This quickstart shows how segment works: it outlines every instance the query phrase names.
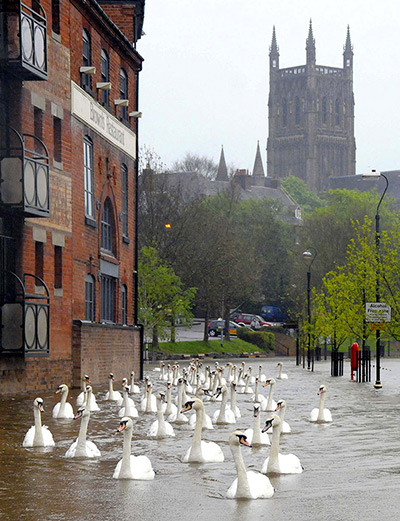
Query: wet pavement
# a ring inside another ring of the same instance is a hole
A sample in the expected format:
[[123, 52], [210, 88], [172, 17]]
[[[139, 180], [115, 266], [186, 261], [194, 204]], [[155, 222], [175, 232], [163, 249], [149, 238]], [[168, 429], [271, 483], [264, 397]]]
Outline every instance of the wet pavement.
[[[203, 431], [203, 439], [219, 443], [226, 457], [223, 463], [197, 465], [181, 463], [181, 459], [191, 443], [192, 432], [185, 427], [173, 425], [177, 437], [158, 441], [147, 437], [148, 428], [156, 416], [141, 414], [134, 422], [132, 454], [147, 454], [156, 470], [155, 480], [145, 482], [112, 479], [113, 471], [122, 454], [122, 434], [116, 434], [119, 406], [103, 400], [108, 384], [94, 389], [101, 410], [91, 415], [87, 438], [96, 443], [102, 454], [100, 458], [88, 460], [64, 458], [65, 452], [76, 437], [79, 429], [79, 420], [54, 420], [50, 412], [60, 396], [53, 393], [41, 393], [45, 406], [42, 422], [49, 426], [56, 443], [54, 448], [24, 449], [22, 443], [25, 433], [33, 423], [32, 405], [36, 394], [0, 398], [0, 520], [82, 521], [167, 520], [237, 520], [310, 521], [356, 521], [397, 520], [400, 501], [400, 359], [382, 359], [382, 390], [375, 390], [372, 385], [350, 382], [347, 362], [344, 377], [331, 378], [329, 362], [317, 362], [313, 374], [295, 365], [294, 359], [284, 360], [284, 370], [289, 376], [288, 380], [277, 381], [275, 399], [282, 398], [287, 402], [286, 418], [293, 432], [281, 438], [280, 453], [293, 453], [299, 457], [305, 469], [302, 474], [270, 478], [276, 490], [274, 498], [262, 500], [227, 500], [225, 494], [236, 475], [227, 440], [234, 428], [252, 428], [252, 404], [248, 395], [237, 395], [242, 415], [235, 426], [217, 426], [213, 430]], [[328, 387], [325, 405], [332, 411], [333, 423], [328, 425], [311, 424], [308, 420], [311, 409], [318, 406], [317, 388], [323, 383]], [[259, 471], [269, 451], [268, 446], [260, 449], [241, 447], [247, 468]], [[275, 377], [277, 359], [246, 360], [246, 365], [253, 365], [253, 375], [260, 362], [267, 377]], [[158, 380], [158, 374], [150, 364], [144, 369], [152, 376], [156, 390], [166, 386]], [[209, 415], [220, 406], [216, 403], [206, 403], [206, 411]], [[72, 390], [69, 397], [76, 411], [75, 398], [80, 390]], [[132, 397], [138, 406], [140, 394]], [[261, 413], [263, 422], [268, 413]]]

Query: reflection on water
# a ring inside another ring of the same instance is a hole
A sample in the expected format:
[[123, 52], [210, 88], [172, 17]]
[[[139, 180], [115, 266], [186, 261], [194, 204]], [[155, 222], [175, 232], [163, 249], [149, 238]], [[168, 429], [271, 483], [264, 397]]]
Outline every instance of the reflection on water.
[[[305, 468], [303, 474], [270, 478], [276, 492], [272, 499], [251, 501], [225, 500], [225, 493], [235, 477], [235, 471], [227, 440], [235, 426], [220, 426], [204, 432], [204, 439], [219, 443], [225, 455], [225, 462], [200, 465], [182, 463], [181, 459], [191, 443], [192, 431], [186, 426], [173, 425], [177, 437], [158, 441], [147, 437], [147, 431], [156, 416], [142, 414], [134, 421], [133, 454], [147, 454], [152, 462], [157, 477], [149, 482], [114, 480], [111, 475], [122, 454], [123, 435], [117, 433], [119, 406], [104, 400], [107, 384], [94, 390], [101, 410], [91, 415], [87, 438], [96, 443], [102, 454], [100, 458], [91, 460], [65, 459], [65, 452], [77, 436], [80, 421], [51, 419], [51, 410], [60, 397], [52, 393], [41, 393], [45, 406], [42, 422], [49, 426], [57, 446], [51, 448], [21, 448], [24, 435], [33, 422], [33, 402], [36, 394], [0, 398], [1, 429], [0, 434], [0, 519], [37, 520], [99, 521], [132, 520], [202, 519], [237, 520], [257, 519], [288, 520], [356, 520], [397, 519], [400, 487], [400, 392], [398, 385], [400, 374], [400, 360], [383, 360], [383, 389], [376, 391], [371, 384], [357, 384], [346, 377], [330, 378], [329, 362], [317, 362], [314, 373], [308, 373], [291, 360], [285, 360], [285, 371], [289, 376], [289, 380], [277, 381], [275, 398], [284, 398], [287, 403], [286, 419], [292, 428], [292, 434], [281, 437], [281, 453], [296, 453]], [[328, 386], [325, 406], [331, 410], [333, 417], [332, 425], [315, 425], [308, 422], [310, 410], [318, 405], [317, 389], [322, 382]], [[242, 452], [247, 468], [259, 471], [268, 453], [268, 448], [253, 449], [242, 447]], [[242, 415], [236, 426], [243, 429], [253, 426], [251, 395], [237, 395]], [[272, 377], [277, 375], [276, 360], [269, 359], [262, 362], [264, 373]], [[147, 366], [156, 389], [164, 388], [152, 366]], [[206, 403], [206, 412], [210, 415], [219, 407], [219, 403]], [[80, 390], [70, 392], [70, 400], [76, 410], [75, 399]], [[249, 360], [255, 374], [260, 362]], [[132, 395], [139, 410], [140, 395]], [[262, 423], [269, 413], [262, 413]], [[267, 395], [268, 388], [261, 391]]]

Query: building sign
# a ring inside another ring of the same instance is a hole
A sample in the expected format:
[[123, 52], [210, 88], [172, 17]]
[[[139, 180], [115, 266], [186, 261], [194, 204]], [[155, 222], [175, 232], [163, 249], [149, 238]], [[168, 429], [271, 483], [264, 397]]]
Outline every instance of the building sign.
[[377, 323], [381, 324], [382, 323], [391, 321], [391, 308], [388, 304], [380, 302], [371, 302], [366, 304], [366, 321], [368, 322]]
[[136, 158], [136, 135], [89, 95], [75, 83], [71, 81], [71, 114], [83, 122], [108, 141], [134, 159]]

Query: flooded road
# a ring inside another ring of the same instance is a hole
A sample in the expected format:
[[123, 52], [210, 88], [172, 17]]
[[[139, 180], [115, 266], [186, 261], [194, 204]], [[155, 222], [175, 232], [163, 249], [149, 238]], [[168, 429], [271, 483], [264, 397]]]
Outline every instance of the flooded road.
[[[64, 458], [65, 453], [78, 434], [80, 420], [54, 420], [50, 412], [60, 396], [53, 393], [41, 393], [45, 408], [42, 419], [54, 435], [55, 448], [22, 448], [25, 433], [33, 423], [33, 400], [38, 395], [23, 395], [0, 398], [0, 520], [75, 521], [176, 520], [255, 520], [292, 521], [397, 520], [400, 500], [400, 359], [383, 359], [382, 376], [383, 389], [376, 391], [371, 384], [359, 384], [349, 381], [349, 367], [345, 364], [345, 377], [331, 378], [329, 362], [317, 362], [314, 374], [295, 366], [294, 359], [284, 360], [284, 372], [288, 374], [288, 380], [277, 380], [275, 399], [286, 399], [287, 405], [286, 418], [293, 432], [281, 437], [280, 453], [298, 455], [305, 469], [302, 474], [270, 478], [276, 490], [273, 498], [261, 500], [229, 500], [224, 497], [236, 474], [228, 443], [229, 434], [236, 428], [252, 428], [253, 421], [251, 395], [238, 394], [237, 400], [242, 416], [235, 426], [214, 426], [214, 430], [203, 431], [203, 440], [218, 442], [226, 456], [223, 463], [195, 465], [182, 463], [181, 459], [191, 444], [192, 432], [185, 426], [173, 425], [177, 437], [158, 441], [147, 437], [149, 426], [156, 419], [155, 414], [140, 414], [134, 421], [132, 454], [146, 454], [150, 459], [156, 474], [154, 481], [112, 480], [114, 468], [122, 456], [123, 435], [115, 432], [119, 423], [118, 406], [104, 400], [107, 384], [93, 389], [101, 411], [91, 413], [87, 437], [101, 450], [101, 457], [88, 460]], [[320, 403], [316, 392], [322, 383], [328, 386], [325, 406], [332, 411], [333, 423], [324, 425], [310, 424], [309, 412]], [[243, 458], [248, 469], [260, 471], [269, 450], [268, 446], [260, 449], [242, 447]], [[256, 374], [260, 362], [267, 377], [277, 377], [276, 359], [246, 360]], [[144, 368], [153, 380], [155, 389], [166, 389], [150, 364]], [[220, 405], [216, 402], [206, 402], [206, 413], [211, 415]], [[72, 390], [69, 399], [76, 411], [75, 399], [80, 390]], [[132, 395], [138, 409], [140, 395]], [[262, 413], [262, 424], [270, 413]], [[127, 375], [115, 375], [118, 380]], [[267, 397], [268, 387], [262, 390]]]

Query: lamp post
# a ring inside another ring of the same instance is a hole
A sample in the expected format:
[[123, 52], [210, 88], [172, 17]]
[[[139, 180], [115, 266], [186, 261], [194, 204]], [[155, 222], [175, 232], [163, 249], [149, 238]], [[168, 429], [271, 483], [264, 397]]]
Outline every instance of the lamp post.
[[[305, 251], [303, 253], [303, 258], [307, 263], [307, 311], [309, 327], [311, 324], [311, 267], [317, 255], [317, 251], [315, 247], [310, 247]], [[309, 328], [308, 337], [308, 342], [307, 365], [307, 369], [310, 370], [311, 368], [311, 333]]]
[[[387, 177], [383, 173], [372, 170], [371, 172], [362, 174], [363, 179], [374, 179], [385, 178], [386, 185], [377, 206], [375, 218], [375, 235], [376, 257], [376, 302], [380, 303], [380, 272], [381, 268], [380, 251], [380, 216], [379, 212], [380, 206], [388, 188], [389, 182]], [[380, 338], [380, 330], [378, 327], [376, 330], [376, 371], [374, 388], [378, 389], [382, 388], [382, 385], [380, 377], [380, 351], [381, 347]]]

